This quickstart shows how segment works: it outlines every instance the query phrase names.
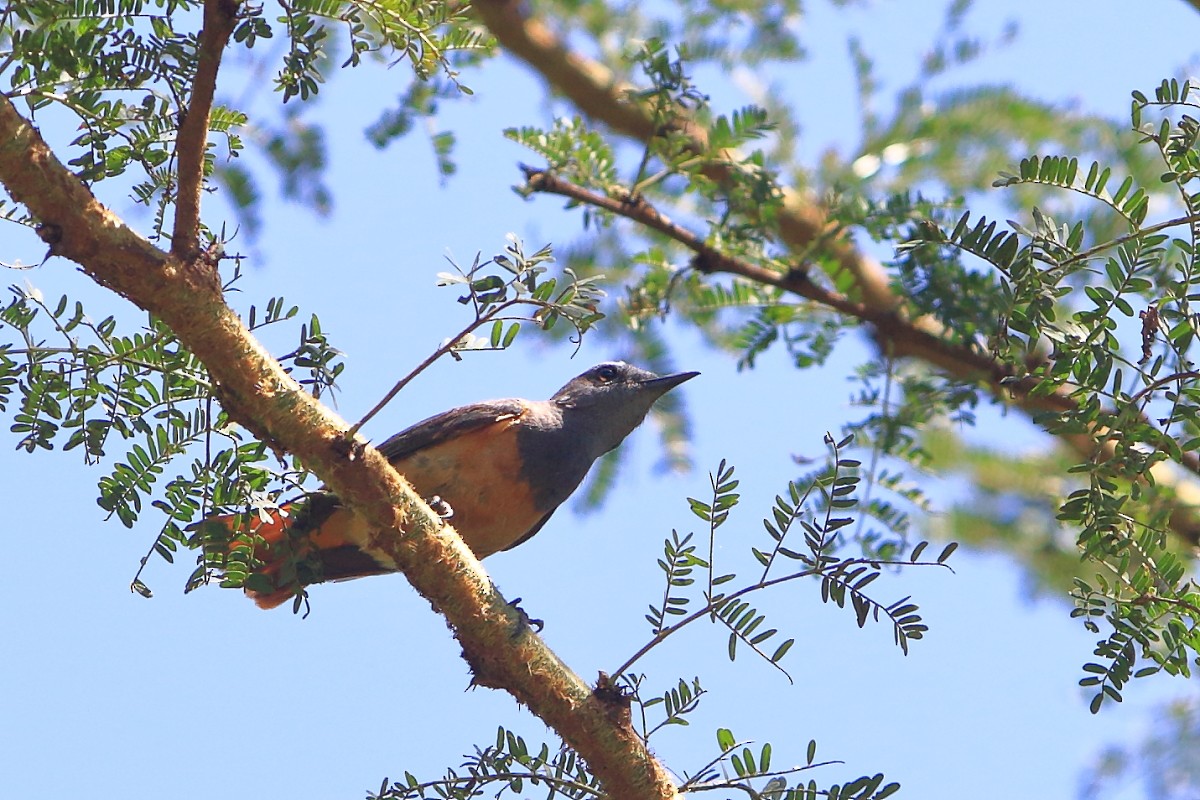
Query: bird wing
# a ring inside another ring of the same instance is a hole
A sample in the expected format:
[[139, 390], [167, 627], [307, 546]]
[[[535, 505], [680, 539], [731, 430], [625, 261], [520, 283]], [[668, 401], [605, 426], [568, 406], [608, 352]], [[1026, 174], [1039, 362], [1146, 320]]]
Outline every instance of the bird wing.
[[[376, 448], [404, 474], [406, 461], [425, 451], [439, 452], [451, 441], [474, 442], [473, 446], [490, 449], [488, 426], [496, 426], [497, 433], [531, 411], [531, 403], [517, 399], [507, 399], [482, 402], [454, 409], [426, 419], [386, 440]], [[483, 480], [478, 470], [496, 470], [496, 474], [487, 476], [513, 482], [512, 491], [485, 503], [491, 521], [481, 529], [458, 528], [468, 545], [481, 557], [500, 550], [508, 550], [526, 541], [541, 529], [553, 513], [553, 508], [531, 523], [528, 528], [504, 531], [508, 543], [495, 541], [495, 515], [500, 513], [505, 502], [519, 500], [520, 465], [501, 465], [505, 458], [500, 450], [494, 453], [484, 449], [454, 470], [462, 470], [464, 482]], [[421, 469], [428, 473], [439, 462], [434, 455], [433, 460], [422, 464]], [[458, 511], [473, 511], [477, 515], [481, 509], [474, 509], [475, 498]], [[457, 501], [451, 500], [450, 507], [454, 507]], [[534, 498], [528, 497], [525, 502], [532, 502]]]
[[453, 409], [428, 418], [394, 435], [377, 446], [377, 450], [390, 461], [404, 458], [418, 451], [457, 436], [463, 435], [489, 425], [519, 416], [526, 411], [527, 405], [519, 399], [506, 399], [477, 403]]

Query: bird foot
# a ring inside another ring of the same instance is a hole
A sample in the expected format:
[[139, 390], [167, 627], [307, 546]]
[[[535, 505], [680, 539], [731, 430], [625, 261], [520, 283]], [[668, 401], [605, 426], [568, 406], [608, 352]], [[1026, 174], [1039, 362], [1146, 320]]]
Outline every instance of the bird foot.
[[519, 622], [513, 634], [514, 639], [527, 627], [533, 630], [534, 633], [540, 634], [544, 628], [544, 620], [531, 618], [527, 613], [519, 604], [522, 598], [517, 598], [509, 602], [509, 606], [519, 615]]
[[426, 504], [437, 514], [440, 519], [444, 522], [454, 516], [454, 511], [450, 504], [438, 495], [434, 495], [425, 499]]

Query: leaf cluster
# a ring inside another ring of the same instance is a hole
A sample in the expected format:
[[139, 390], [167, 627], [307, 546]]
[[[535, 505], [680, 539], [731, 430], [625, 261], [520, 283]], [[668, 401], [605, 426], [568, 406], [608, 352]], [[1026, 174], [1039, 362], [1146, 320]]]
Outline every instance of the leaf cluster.
[[[148, 504], [161, 514], [161, 524], [147, 551], [171, 563], [182, 547], [203, 550], [186, 585], [189, 589], [208, 581], [216, 569], [226, 570], [227, 585], [239, 585], [239, 575], [206, 540], [207, 533], [188, 527], [199, 516], [216, 509], [239, 510], [247, 506], [247, 497], [258, 497], [251, 505], [272, 505], [281, 479], [295, 488], [304, 480], [301, 472], [280, 472], [269, 467], [267, 448], [230, 423], [216, 401], [207, 371], [166, 326], [152, 316], [140, 331], [121, 332], [115, 316], [94, 321], [81, 303], [64, 296], [51, 306], [36, 289], [13, 286], [9, 303], [0, 311], [0, 330], [7, 332], [8, 343], [0, 345], [0, 410], [13, 412], [10, 429], [17, 437], [17, 448], [31, 452], [57, 448], [80, 451], [86, 463], [110, 465], [98, 481], [98, 505], [130, 529], [140, 520]], [[315, 317], [300, 327], [300, 346], [281, 358], [289, 369], [306, 372], [300, 379], [318, 393], [331, 389], [342, 367]], [[252, 330], [290, 322], [299, 311], [281, 298], [270, 299], [264, 315], [251, 306], [247, 320]], [[133, 590], [149, 597], [150, 591], [140, 576], [148, 560], [144, 557], [132, 583]]]
[[[816, 761], [817, 741], [809, 740], [804, 765], [778, 770], [771, 770], [773, 747], [765, 742], [756, 754], [749, 746], [737, 740], [730, 729], [718, 728], [716, 736], [722, 756], [698, 774], [686, 779], [683, 789], [702, 790], [738, 787], [754, 796], [776, 800], [816, 800], [821, 797], [830, 800], [881, 800], [898, 792], [901, 784], [894, 782], [885, 783], [884, 774], [862, 776], [849, 782], [824, 785], [813, 779], [789, 785], [788, 777], [827, 764]], [[713, 767], [722, 762], [727, 763], [737, 778], [721, 777]], [[760, 789], [754, 789], [751, 779], [768, 778]]]
[[532, 788], [540, 790], [546, 798], [598, 798], [604, 796], [601, 787], [580, 758], [568, 748], [553, 750], [544, 742], [535, 752], [531, 750], [524, 738], [501, 726], [497, 730], [495, 743], [468, 756], [458, 769], [449, 768], [441, 780], [423, 781], [406, 771], [403, 779], [395, 781], [385, 778], [377, 792], [368, 794], [370, 800], [415, 800], [427, 798], [477, 798], [487, 789], [499, 797], [507, 793], [518, 796]]
[[[523, 322], [533, 323], [543, 331], [549, 331], [562, 319], [573, 329], [572, 341], [578, 345], [583, 334], [605, 316], [597, 308], [604, 292], [598, 287], [604, 276], [578, 277], [568, 268], [561, 277], [548, 276], [546, 263], [553, 261], [552, 249], [548, 245], [531, 254], [527, 254], [521, 241], [510, 233], [505, 251], [483, 262], [478, 254], [469, 267], [463, 268], [452, 262], [455, 273], [443, 272], [438, 274], [438, 286], [463, 287], [467, 293], [458, 297], [458, 303], [472, 307], [475, 321], [457, 338], [448, 343], [451, 352], [481, 349], [504, 349], [512, 344]], [[512, 315], [511, 310], [524, 306], [533, 307], [533, 312]], [[486, 339], [475, 337], [471, 332], [486, 327], [489, 333]]]
[[[658, 562], [666, 583], [661, 602], [650, 605], [646, 618], [651, 627], [652, 639], [614, 673], [622, 676], [641, 657], [686, 626], [704, 617], [728, 629], [727, 652], [732, 661], [740, 647], [746, 647], [787, 675], [780, 662], [796, 641], [791, 637], [766, 650], [766, 644], [778, 634], [778, 628], [766, 627], [766, 613], [747, 599], [758, 592], [805, 577], [819, 581], [821, 601], [845, 607], [849, 601], [859, 626], [885, 618], [891, 623], [896, 644], [907, 654], [910, 642], [922, 638], [927, 628], [908, 597], [886, 604], [875, 600], [865, 589], [880, 577], [885, 566], [896, 567], [917, 564], [928, 543], [919, 543], [905, 562], [874, 557], [842, 556], [837, 552], [845, 546], [844, 530], [854, 524], [854, 517], [844, 516], [856, 508], [860, 462], [840, 455], [851, 442], [851, 436], [837, 442], [827, 435], [826, 442], [833, 454], [830, 469], [806, 485], [789, 482], [786, 493], [777, 496], [770, 515], [762, 520], [767, 540], [748, 549], [761, 571], [751, 580], [736, 588], [737, 573], [716, 570], [717, 533], [740, 500], [733, 468], [723, 462], [710, 477], [712, 495], [705, 500], [688, 498], [692, 513], [708, 524], [707, 551], [692, 543], [693, 533], [682, 536], [675, 531], [664, 541], [663, 556]], [[956, 546], [946, 547], [933, 564], [943, 564]], [[800, 539], [803, 545], [793, 545], [788, 535]], [[702, 578], [697, 599], [697, 571]], [[698, 599], [701, 606], [693, 610], [692, 603]]]
[[[162, 235], [167, 207], [173, 202], [176, 182], [174, 148], [176, 131], [187, 110], [198, 58], [199, 39], [189, 29], [192, 16], [202, 5], [184, 0], [78, 0], [66, 3], [49, 0], [5, 4], [0, 21], [0, 29], [7, 34], [0, 43], [0, 73], [7, 77], [9, 97], [23, 99], [34, 119], [51, 105], [66, 110], [78, 120], [79, 132], [69, 144], [75, 153], [69, 162], [83, 180], [96, 182], [116, 177], [135, 167], [141, 175], [132, 186], [133, 199], [155, 209], [155, 234]], [[226, 157], [235, 157], [244, 146], [239, 132], [248, 122], [243, 112], [217, 105], [210, 116], [208, 132], [224, 141]], [[212, 173], [215, 156], [210, 150], [205, 159], [205, 176]]]
[[[1128, 176], [1116, 181], [1113, 168], [1094, 161], [1085, 169], [1076, 157], [1031, 156], [995, 183], [1002, 188], [1032, 184], [1050, 186], [1087, 197], [1122, 219], [1127, 231], [1111, 240], [1089, 243], [1084, 220], [1060, 223], [1035, 207], [1028, 223], [1010, 222], [1007, 230], [996, 222], [963, 214], [952, 226], [920, 225], [904, 248], [911, 254], [927, 248], [970, 254], [993, 269], [995, 321], [990, 331], [980, 331], [976, 340], [1010, 365], [1014, 380], [1033, 382], [1032, 396], [1067, 396], [1072, 402], [1039, 417], [1050, 432], [1095, 436], [1103, 453], [1071, 467], [1081, 483], [1062, 500], [1057, 519], [1076, 527], [1081, 552], [1096, 568], [1095, 576], [1076, 579], [1076, 613], [1093, 632], [1108, 631], [1095, 650], [1101, 661], [1087, 664], [1082, 685], [1097, 688], [1091, 707], [1097, 711], [1105, 699], [1118, 700], [1128, 679], [1160, 672], [1187, 675], [1199, 659], [1195, 586], [1168, 539], [1167, 524], [1175, 498], [1155, 480], [1161, 462], [1173, 461], [1195, 471], [1200, 440], [1200, 398], [1193, 352], [1196, 336], [1194, 301], [1198, 295], [1196, 227], [1200, 155], [1195, 119], [1186, 112], [1195, 106], [1192, 84], [1164, 80], [1151, 99], [1139, 91], [1133, 94], [1131, 124], [1143, 145], [1155, 153], [1163, 167], [1160, 183], [1172, 192], [1183, 215], [1150, 223], [1150, 193]], [[1156, 123], [1147, 120], [1151, 110], [1163, 115]]]

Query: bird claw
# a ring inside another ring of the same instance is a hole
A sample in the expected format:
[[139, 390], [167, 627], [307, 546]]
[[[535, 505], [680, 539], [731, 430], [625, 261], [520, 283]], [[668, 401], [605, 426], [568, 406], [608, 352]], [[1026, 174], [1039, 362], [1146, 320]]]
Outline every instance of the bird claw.
[[514, 637], [527, 627], [533, 630], [534, 633], [540, 634], [544, 628], [544, 620], [531, 618], [519, 604], [522, 599], [518, 597], [508, 603], [511, 608], [519, 615], [519, 623], [514, 633]]
[[438, 495], [435, 495], [425, 499], [426, 504], [435, 512], [440, 519], [444, 522], [454, 516], [454, 511], [450, 504]]

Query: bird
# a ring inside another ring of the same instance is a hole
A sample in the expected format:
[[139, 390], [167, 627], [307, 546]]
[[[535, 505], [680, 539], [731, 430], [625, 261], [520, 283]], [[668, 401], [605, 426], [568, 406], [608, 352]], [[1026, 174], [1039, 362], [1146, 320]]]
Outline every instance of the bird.
[[[596, 460], [617, 447], [644, 419], [654, 404], [670, 390], [699, 375], [698, 371], [660, 375], [621, 361], [602, 362], [570, 380], [548, 400], [502, 399], [469, 404], [432, 416], [387, 439], [376, 448], [453, 527], [479, 559], [524, 543], [545, 526], [556, 509], [577, 489]], [[249, 570], [242, 587], [260, 608], [271, 609], [300, 596], [308, 585], [395, 572], [399, 567], [364, 547], [372, 530], [366, 520], [327, 491], [318, 491], [269, 511], [211, 516], [201, 523], [207, 542], [217, 542], [234, 561]]]

